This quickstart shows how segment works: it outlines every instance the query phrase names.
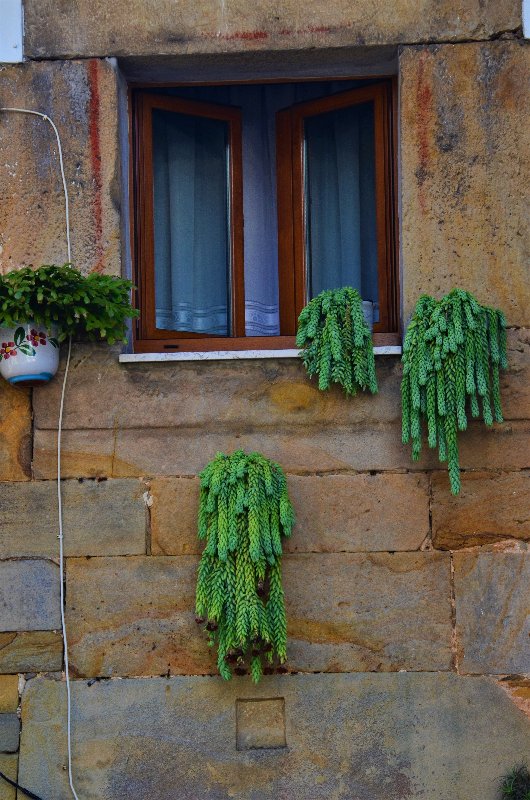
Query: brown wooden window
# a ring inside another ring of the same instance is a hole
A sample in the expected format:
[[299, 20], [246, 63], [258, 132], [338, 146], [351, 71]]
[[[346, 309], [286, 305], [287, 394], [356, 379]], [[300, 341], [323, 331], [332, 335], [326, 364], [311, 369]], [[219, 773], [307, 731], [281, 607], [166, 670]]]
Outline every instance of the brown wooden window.
[[135, 333], [135, 349], [139, 352], [182, 350], [277, 349], [295, 347], [296, 320], [306, 301], [323, 289], [352, 284], [375, 303], [374, 343], [399, 343], [396, 265], [392, 85], [391, 79], [358, 86], [354, 83], [268, 84], [234, 86], [176, 87], [163, 93], [147, 89], [133, 89], [134, 254], [140, 314]]

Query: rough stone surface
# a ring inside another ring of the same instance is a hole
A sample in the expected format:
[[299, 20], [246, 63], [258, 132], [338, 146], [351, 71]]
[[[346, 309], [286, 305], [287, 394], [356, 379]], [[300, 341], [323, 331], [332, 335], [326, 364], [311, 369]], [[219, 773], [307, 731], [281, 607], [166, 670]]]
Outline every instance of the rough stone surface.
[[[423, 475], [403, 474], [383, 475], [288, 476], [288, 487], [297, 520], [292, 537], [284, 542], [284, 552], [349, 552], [418, 550], [429, 531], [429, 491], [427, 478]], [[201, 553], [202, 547], [197, 538], [197, 516], [199, 497], [199, 483], [197, 479], [177, 478], [163, 478], [152, 481], [151, 533], [153, 553], [171, 555]]]
[[460, 494], [455, 497], [447, 491], [447, 475], [435, 472], [432, 477], [432, 534], [434, 547], [449, 550], [492, 543], [508, 538], [530, 541], [530, 474], [527, 470], [517, 473], [463, 473]]
[[18, 705], [19, 696], [18, 691], [18, 675], [0, 675], [0, 713], [9, 713], [16, 712]]
[[530, 558], [528, 553], [487, 553], [459, 552], [454, 555], [457, 635], [459, 655], [459, 668], [462, 673], [479, 673], [502, 674], [527, 672], [530, 664], [530, 618], [528, 612], [528, 588], [530, 584]]
[[[0, 771], [7, 775], [11, 780], [16, 781], [18, 768], [18, 754], [0, 754]], [[3, 780], [0, 784], [0, 800], [16, 800], [16, 789], [5, 782]]]
[[[146, 546], [146, 517], [143, 496], [146, 486], [135, 480], [111, 480], [107, 481], [62, 481], [62, 491], [65, 552], [67, 556], [95, 555], [123, 555], [144, 553]], [[56, 557], [58, 553], [57, 528], [57, 481], [40, 481], [15, 485], [0, 484], [0, 557], [42, 556]]]
[[441, 670], [450, 669], [450, 567], [448, 555], [431, 553], [399, 553], [393, 554], [318, 554], [284, 557], [283, 568], [288, 630], [288, 655], [290, 668], [306, 671], [354, 671]]
[[507, 352], [509, 367], [508, 371], [501, 373], [501, 396], [504, 419], [530, 419], [530, 329], [525, 328], [507, 330]]
[[[381, 422], [388, 423], [400, 420], [400, 387], [401, 367], [399, 358], [394, 356], [377, 357], [376, 362], [379, 390], [376, 396], [361, 392], [352, 401], [335, 386], [327, 392], [320, 392], [314, 379], [310, 381], [300, 359], [272, 359], [240, 361], [157, 363], [119, 365], [118, 359], [119, 348], [89, 345], [75, 345], [72, 360], [75, 380], [71, 381], [65, 403], [64, 429], [166, 428], [175, 426], [203, 429], [214, 426], [237, 430], [255, 428], [273, 429], [288, 426], [331, 426]], [[40, 429], [56, 429], [61, 386], [60, 377], [34, 392], [35, 426]]]
[[58, 567], [49, 560], [0, 561], [0, 631], [40, 631], [54, 629], [60, 627], [59, 584]]
[[281, 747], [286, 747], [285, 716], [285, 702], [283, 697], [273, 699], [245, 700], [236, 700], [236, 745], [238, 750], [267, 749]]
[[528, 77], [530, 50], [521, 42], [501, 41], [404, 49], [400, 58], [402, 215], [403, 285], [405, 320], [412, 311], [419, 295], [426, 292], [438, 296], [458, 285], [475, 293], [480, 301], [503, 309], [510, 325], [524, 325], [529, 323], [530, 283], [528, 276], [529, 247], [527, 219], [529, 176], [526, 154], [530, 145], [530, 130], [526, 119]]
[[[448, 669], [450, 662], [450, 611], [449, 556], [431, 553], [386, 555], [293, 555], [284, 557], [284, 580], [289, 631], [289, 665], [290, 669], [339, 671], [371, 669]], [[197, 559], [193, 556], [171, 557], [136, 557], [86, 560], [69, 559], [67, 573], [67, 619], [70, 632], [71, 667], [78, 676], [102, 676], [170, 674], [208, 674], [216, 671], [214, 655], [209, 652], [204, 635], [195, 623], [193, 614]]]
[[59, 671], [62, 666], [62, 644], [61, 633], [54, 631], [31, 631], [27, 632], [0, 632], [0, 673], [12, 673], [42, 671]]
[[295, 0], [279, 4], [273, 0], [265, 0], [255, 7], [242, 0], [231, 0], [222, 4], [184, 2], [175, 7], [169, 0], [116, 2], [109, 6], [101, 0], [92, 3], [82, 0], [73, 7], [54, 0], [29, 0], [25, 7], [26, 32], [25, 54], [34, 57], [69, 57], [94, 55], [179, 54], [237, 51], [370, 45], [389, 43], [487, 38], [495, 33], [521, 26], [521, 8], [514, 0], [484, 4], [471, 0], [462, 3], [457, 16], [452, 3], [424, 0], [421, 8], [402, 1], [391, 9], [381, 0], [376, 0], [368, 7], [359, 0], [353, 3], [341, 0], [326, 4], [311, 0], [303, 6]]
[[6, 481], [17, 481], [28, 480], [31, 476], [31, 411], [29, 391], [12, 387], [6, 382], [2, 380], [0, 388], [0, 416], [1, 424], [0, 447], [0, 479]]
[[[32, 62], [0, 67], [1, 106], [28, 108], [48, 114], [58, 127], [62, 144], [69, 195], [72, 226], [72, 261], [83, 271], [99, 270], [115, 274], [120, 273], [119, 162], [117, 142], [117, 84], [115, 74], [109, 62], [92, 60], [87, 62]], [[0, 163], [0, 182], [2, 186], [2, 202], [0, 206], [0, 272], [30, 264], [64, 263], [67, 259], [65, 225], [64, 198], [55, 137], [51, 126], [44, 120], [24, 114], [1, 114]]]
[[[142, 800], [148, 795], [166, 800], [227, 800], [277, 800], [281, 798], [303, 798], [307, 800], [389, 800], [448, 800], [496, 800], [499, 777], [512, 768], [515, 758], [529, 751], [530, 723], [494, 680], [486, 678], [466, 678], [448, 674], [359, 674], [355, 675], [303, 675], [266, 678], [255, 688], [248, 679], [236, 678], [227, 684], [218, 678], [182, 677], [97, 682], [90, 686], [77, 680], [73, 686], [74, 783], [85, 800]], [[27, 684], [24, 698], [19, 780], [44, 797], [67, 800], [69, 795], [65, 770], [66, 748], [64, 683], [35, 678]], [[287, 748], [249, 751], [236, 750], [236, 700], [285, 698]]]
[[297, 520], [293, 535], [284, 545], [287, 552], [357, 552], [418, 550], [429, 531], [429, 496], [428, 481], [425, 475], [404, 474], [364, 475], [289, 476], [288, 481], [290, 496], [294, 506]]
[[196, 570], [198, 559], [192, 555], [175, 558], [143, 557], [128, 557], [68, 560], [66, 606], [71, 668], [74, 674], [90, 676], [180, 674], [202, 674], [215, 672], [215, 658], [209, 651], [206, 638], [194, 620]]
[[[344, 471], [426, 470], [439, 467], [438, 456], [425, 445], [419, 462], [411, 462], [410, 447], [401, 444], [401, 427], [396, 424], [381, 424], [319, 427], [293, 426], [287, 429], [227, 431], [175, 427], [122, 430], [66, 430], [63, 440], [63, 474], [65, 478], [106, 476], [111, 477], [195, 475], [220, 451], [227, 452], [240, 448], [249, 451], [257, 450], [281, 464], [286, 471], [301, 474]], [[516, 470], [528, 468], [528, 438], [530, 434], [530, 421], [511, 421], [488, 428], [480, 423], [472, 423], [467, 431], [459, 436], [460, 461], [462, 469], [479, 469]], [[41, 479], [53, 479], [56, 469], [56, 432], [46, 430], [35, 430], [33, 465], [35, 477]]]
[[0, 752], [7, 753], [13, 753], [17, 751], [19, 746], [20, 722], [16, 713], [2, 713], [0, 716]]
[[199, 500], [199, 480], [187, 478], [159, 478], [152, 481], [150, 487], [150, 493], [152, 498], [151, 513], [151, 553], [158, 555], [183, 555], [200, 553], [202, 548], [197, 536], [197, 516]]

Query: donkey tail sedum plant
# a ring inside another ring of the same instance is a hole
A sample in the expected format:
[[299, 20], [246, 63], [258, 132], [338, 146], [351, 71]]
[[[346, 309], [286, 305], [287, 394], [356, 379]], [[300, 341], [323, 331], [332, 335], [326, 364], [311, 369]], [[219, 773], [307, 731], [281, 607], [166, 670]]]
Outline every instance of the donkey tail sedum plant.
[[296, 343], [298, 347], [303, 348], [302, 357], [309, 376], [318, 375], [318, 385], [320, 390], [327, 390], [332, 382], [340, 384], [347, 395], [354, 396], [359, 389], [376, 393], [378, 389], [377, 384], [371, 331], [364, 318], [361, 297], [357, 291], [350, 287], [344, 287], [339, 289], [325, 290], [309, 302], [299, 316]]
[[440, 461], [447, 461], [451, 491], [455, 496], [460, 490], [460, 473], [458, 443], [458, 432], [467, 429], [469, 410], [473, 419], [480, 415], [480, 403], [484, 422], [489, 426], [495, 421], [502, 422], [499, 370], [507, 368], [506, 321], [500, 310], [480, 305], [470, 292], [454, 289], [439, 301], [427, 295], [420, 297], [405, 336], [403, 351], [402, 408], [402, 443], [412, 442], [412, 458], [416, 461], [420, 457], [422, 433], [421, 426], [422, 417], [427, 419], [428, 443], [431, 448], [438, 447]]
[[201, 473], [198, 536], [207, 542], [199, 565], [196, 594], [196, 620], [208, 632], [210, 646], [217, 645], [219, 673], [227, 680], [232, 676], [232, 664], [237, 672], [244, 672], [249, 665], [253, 681], [258, 683], [263, 671], [263, 663], [284, 662], [286, 658], [286, 619], [281, 574], [282, 536], [290, 536], [294, 520], [293, 510], [288, 497], [286, 479], [280, 466], [257, 453], [246, 454], [239, 450], [230, 455], [219, 453]]

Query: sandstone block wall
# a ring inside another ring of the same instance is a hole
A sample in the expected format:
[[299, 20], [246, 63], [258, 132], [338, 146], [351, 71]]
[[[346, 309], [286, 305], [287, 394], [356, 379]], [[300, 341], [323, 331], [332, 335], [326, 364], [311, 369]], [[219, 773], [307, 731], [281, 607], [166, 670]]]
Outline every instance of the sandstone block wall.
[[[530, 750], [530, 644], [528, 623], [530, 364], [526, 141], [528, 47], [520, 38], [519, 3], [462, 3], [457, 17], [451, 4], [340, 3], [184, 4], [177, 14], [172, 3], [66, 3], [26, 0], [25, 64], [0, 67], [0, 105], [19, 105], [50, 113], [61, 130], [71, 199], [73, 258], [82, 269], [120, 273], [126, 245], [122, 233], [128, 198], [121, 196], [118, 70], [130, 63], [172, 65], [232, 54], [250, 65], [258, 49], [278, 64], [296, 54], [329, 58], [339, 46], [341, 63], [362, 61], [376, 45], [390, 48], [399, 65], [399, 189], [403, 318], [408, 317], [420, 292], [442, 293], [459, 284], [505, 310], [509, 321], [509, 369], [502, 382], [505, 422], [488, 430], [477, 424], [461, 436], [462, 493], [452, 498], [444, 468], [429, 451], [415, 464], [400, 440], [399, 358], [377, 358], [379, 395], [348, 400], [335, 390], [320, 394], [297, 361], [279, 360], [121, 365], [118, 348], [75, 344], [64, 415], [63, 484], [66, 560], [66, 611], [73, 682], [74, 776], [80, 797], [102, 800], [268, 798], [494, 800], [497, 779]], [[56, 451], [61, 372], [49, 386], [31, 391], [0, 386], [0, 769], [45, 798], [67, 798], [65, 708], [57, 559]], [[218, 450], [258, 449], [284, 466], [298, 521], [283, 561], [290, 647], [286, 675], [266, 676], [257, 689], [244, 676], [226, 684], [216, 677], [215, 661], [193, 619], [194, 581], [200, 548], [196, 538], [197, 474]], [[61, 188], [51, 132], [39, 121], [0, 115], [0, 268], [63, 260], [65, 244]], [[15, 797], [0, 781], [0, 800]]]

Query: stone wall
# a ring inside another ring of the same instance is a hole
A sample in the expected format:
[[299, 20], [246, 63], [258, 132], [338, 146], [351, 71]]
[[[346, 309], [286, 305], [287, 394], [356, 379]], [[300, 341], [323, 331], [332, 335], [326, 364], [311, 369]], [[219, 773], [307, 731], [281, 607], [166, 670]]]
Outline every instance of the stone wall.
[[[367, 58], [368, 45], [392, 47], [399, 64], [401, 291], [405, 319], [422, 291], [439, 294], [457, 283], [505, 310], [509, 321], [509, 370], [503, 378], [504, 423], [489, 430], [475, 424], [461, 437], [462, 493], [451, 497], [446, 472], [429, 451], [414, 465], [400, 439], [399, 358], [378, 357], [379, 395], [348, 400], [335, 390], [320, 394], [296, 360], [118, 365], [118, 348], [75, 344], [65, 407], [63, 451], [67, 619], [73, 687], [74, 778], [80, 797], [102, 800], [266, 798], [494, 800], [498, 778], [529, 751], [530, 659], [528, 609], [530, 358], [526, 167], [528, 48], [518, 36], [520, 4], [464, 2], [457, 19], [450, 4], [372, 3], [288, 4], [199, 3], [180, 16], [171, 4], [27, 1], [26, 9], [26, 64], [0, 67], [0, 105], [24, 106], [49, 113], [61, 128], [72, 204], [73, 256], [80, 268], [120, 273], [125, 248], [122, 231], [127, 199], [121, 196], [117, 69], [105, 56], [165, 57], [165, 69], [205, 53], [236, 54], [251, 65], [254, 51], [274, 51], [277, 64], [292, 50], [309, 62], [342, 47], [341, 63]], [[65, 704], [57, 563], [56, 446], [61, 373], [48, 387], [27, 391], [0, 386], [0, 769], [46, 799], [67, 799]], [[193, 617], [195, 571], [200, 552], [196, 537], [197, 473], [217, 450], [258, 449], [284, 466], [298, 521], [283, 562], [290, 642], [287, 674], [266, 676], [257, 688], [244, 676], [224, 684]], [[63, 208], [54, 142], [42, 121], [0, 114], [0, 268], [64, 259]], [[12, 800], [15, 792], [0, 782], [0, 800]]]

